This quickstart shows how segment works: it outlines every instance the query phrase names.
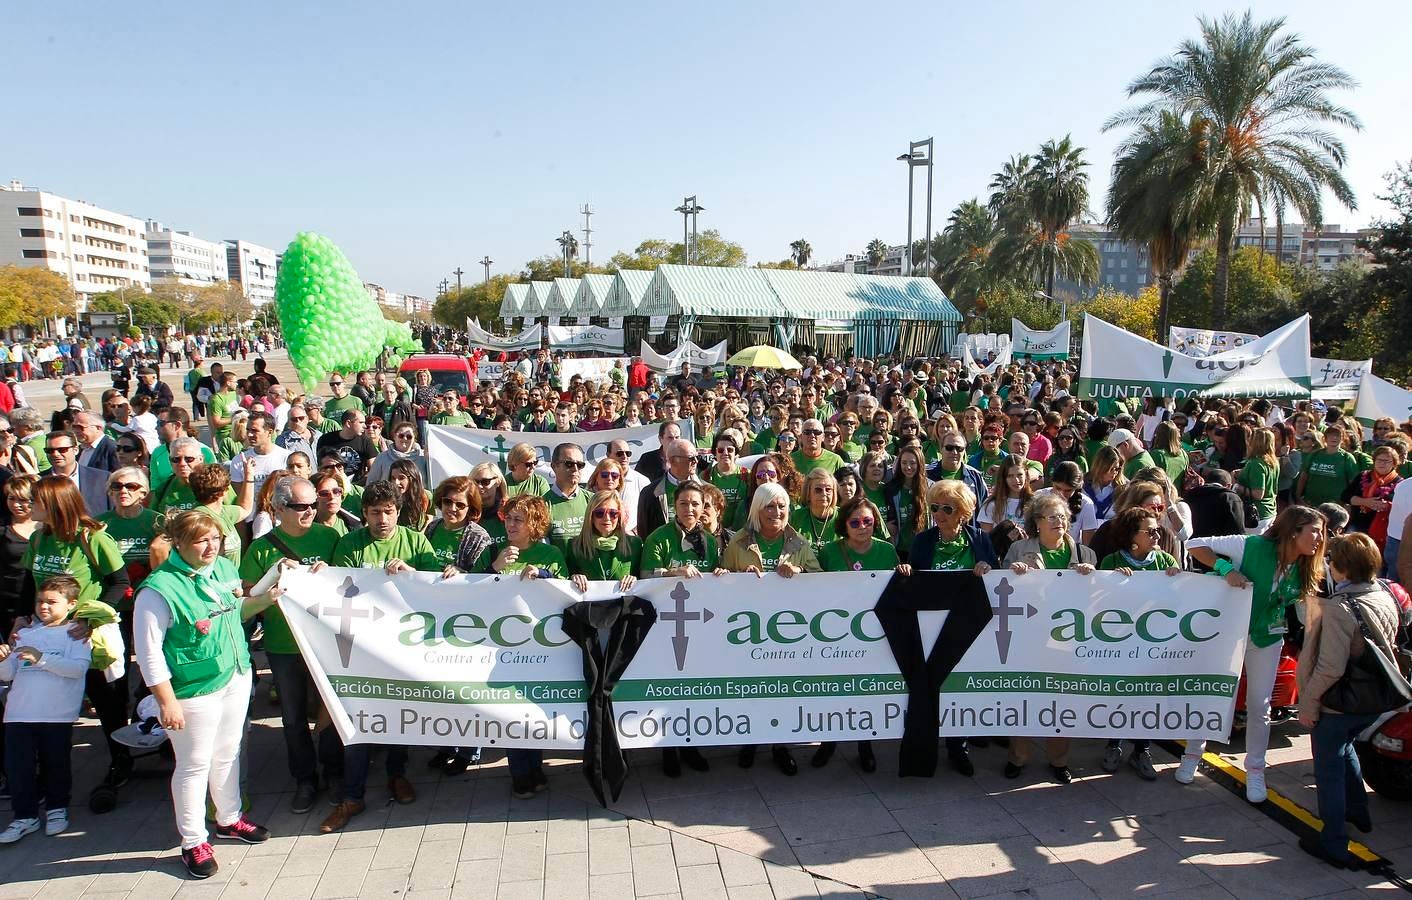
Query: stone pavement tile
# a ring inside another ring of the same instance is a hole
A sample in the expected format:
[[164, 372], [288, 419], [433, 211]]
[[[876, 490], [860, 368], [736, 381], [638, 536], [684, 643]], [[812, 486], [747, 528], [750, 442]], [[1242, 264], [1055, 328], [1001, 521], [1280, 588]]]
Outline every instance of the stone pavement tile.
[[1340, 878], [1337, 871], [1307, 855], [1297, 848], [1281, 845], [1252, 851], [1196, 855], [1189, 860], [1190, 864], [1235, 895], [1242, 898], [1277, 897], [1287, 900], [1325, 895], [1349, 888], [1349, 884]]
[[723, 847], [717, 847], [717, 856], [725, 884], [730, 887], [769, 883], [762, 863], [758, 858]]
[[[171, 898], [186, 882], [186, 872], [178, 865], [161, 865], [143, 872], [137, 884], [132, 891], [134, 896], [144, 898]], [[310, 894], [318, 880], [315, 876], [309, 887]]]
[[374, 869], [410, 867], [414, 865], [422, 840], [423, 826], [404, 826], [384, 831], [373, 858], [370, 868]]
[[1155, 894], [1180, 891], [1186, 893], [1211, 887], [1213, 880], [1199, 868], [1190, 864], [1154, 836], [1139, 840], [1121, 839], [1094, 843], [1081, 847], [1066, 847], [1067, 855], [1056, 854], [1073, 874], [1095, 891], [1101, 897], [1129, 897], [1136, 893]]
[[[713, 844], [684, 835], [678, 832], [672, 831], [670, 835], [676, 866], [681, 867], [699, 865], [709, 865], [717, 861], [717, 848]], [[732, 834], [743, 834], [746, 832], [735, 832]]]
[[906, 834], [900, 832], [801, 845], [794, 848], [802, 866], [808, 872], [851, 885], [867, 886], [916, 879], [939, 874], [927, 857]]
[[975, 842], [992, 841], [1029, 833], [1023, 826], [988, 796], [981, 795], [948, 802], [891, 810], [893, 817], [921, 849], [965, 846]]
[[628, 817], [622, 813], [611, 809], [606, 809], [595, 805], [588, 808], [585, 816], [590, 830], [614, 827], [625, 827], [628, 821]]
[[460, 859], [500, 858], [507, 826], [505, 822], [471, 822], [467, 824], [461, 846]]
[[589, 871], [591, 875], [614, 874], [632, 872], [631, 845], [626, 825], [615, 828], [592, 829], [589, 834]]
[[820, 879], [815, 881], [815, 885], [819, 897], [829, 900], [867, 900], [877, 895], [844, 885]]
[[[720, 847], [725, 847], [770, 863], [786, 866], [798, 866], [798, 860], [792, 848], [788, 846], [783, 833], [778, 827], [771, 826], [762, 828], [735, 831], [712, 836], [710, 842]], [[678, 850], [679, 865], [683, 864]]]
[[[937, 875], [909, 881], [870, 886], [867, 895], [880, 897], [886, 900], [957, 900], [958, 896], [942, 876]], [[1029, 896], [1016, 894], [1013, 900], [1029, 900]]]
[[631, 850], [631, 860], [635, 891], [638, 897], [680, 892], [680, 886], [677, 876], [677, 869], [670, 843], [644, 846], [634, 846]]
[[509, 807], [507, 819], [507, 833], [511, 834], [541, 832], [547, 831], [547, 821], [549, 817], [549, 792], [543, 792], [523, 801], [518, 799]]
[[545, 895], [543, 883], [538, 881], [526, 881], [522, 882], [501, 883], [496, 894], [496, 900], [542, 900]]
[[210, 879], [199, 882], [188, 882], [173, 896], [178, 900], [218, 900], [222, 892], [227, 885], [220, 883], [211, 883]]
[[762, 760], [758, 759], [755, 767], [747, 770], [739, 768], [732, 753], [729, 759], [711, 760], [711, 772], [699, 774], [687, 768], [680, 778], [673, 779], [661, 774], [656, 761], [657, 751], [653, 751], [654, 758], [650, 769], [644, 766], [635, 768], [643, 795], [649, 802], [675, 797], [680, 797], [752, 788], [756, 786], [756, 771], [763, 765], [769, 767], [769, 771], [778, 776], [778, 772], [769, 764], [767, 747]]
[[706, 837], [734, 830], [773, 825], [776, 819], [755, 788], [747, 790], [726, 791], [709, 794], [669, 798], [650, 802], [653, 821], [695, 837]]
[[599, 875], [589, 875], [589, 900], [623, 900], [634, 896], [633, 877], [630, 872]]
[[1203, 805], [1206, 799], [1198, 793], [1191, 791], [1170, 777], [1160, 778], [1154, 782], [1143, 782], [1125, 763], [1118, 773], [1091, 778], [1086, 781], [1099, 794], [1114, 803], [1126, 813], [1134, 815], [1145, 815], [1151, 813], [1160, 813]]
[[1281, 832], [1286, 830], [1270, 822], [1251, 821], [1226, 814], [1226, 807], [1218, 803], [1139, 816], [1138, 821], [1143, 832], [1154, 834], [1184, 857], [1253, 850], [1282, 842]]
[[[337, 835], [300, 835], [280, 872], [281, 879], [310, 875], [321, 875], [336, 846]], [[220, 860], [219, 853], [216, 859]]]
[[449, 890], [454, 882], [456, 867], [459, 856], [459, 842], [451, 841], [434, 842], [424, 841], [418, 847], [409, 884], [409, 892]]
[[314, 893], [316, 900], [340, 898], [358, 895], [377, 848], [369, 847], [356, 847], [358, 848], [335, 849]]
[[[90, 890], [85, 892], [82, 896], [87, 900], [124, 900], [129, 896], [129, 891], [101, 892], [95, 892]], [[223, 893], [222, 898], [228, 895]]]
[[548, 820], [547, 842], [546, 847], [548, 854], [555, 854], [587, 851], [589, 830], [586, 820], [582, 818], [565, 818], [555, 817]]
[[767, 881], [766, 883], [740, 886], [727, 886], [729, 900], [775, 900], [775, 895]]
[[967, 845], [926, 851], [926, 856], [955, 892], [963, 898], [977, 898], [1009, 891], [1024, 891], [1034, 886], [1072, 880], [1073, 876], [1064, 865], [1031, 836], [1004, 837], [994, 842], [980, 841]]
[[766, 864], [765, 869], [769, 884], [777, 900], [801, 900], [818, 896], [817, 881], [812, 875], [796, 867]]
[[863, 795], [772, 805], [769, 810], [792, 847], [807, 844], [884, 834], [901, 831], [897, 821], [877, 799], [870, 795]]
[[246, 858], [250, 846], [242, 843], [218, 844], [212, 843], [215, 850], [215, 857], [218, 863], [218, 870], [214, 876], [205, 880], [205, 884], [228, 884]]
[[629, 836], [632, 847], [671, 844], [671, 831], [641, 820], [629, 820], [628, 825]]
[[306, 900], [311, 897], [318, 884], [319, 875], [301, 875], [288, 878], [281, 876], [278, 882], [280, 900]]
[[546, 895], [557, 900], [587, 900], [589, 893], [588, 852], [584, 850], [579, 852], [551, 854], [546, 857], [546, 867], [544, 886]]
[[97, 878], [92, 874], [77, 875], [67, 876], [61, 875], [49, 878], [35, 896], [41, 900], [70, 900], [84, 894]]
[[412, 867], [407, 867], [380, 869], [370, 869], [365, 876], [359, 896], [359, 900], [398, 900], [406, 893], [406, 889], [411, 877]]
[[254, 857], [247, 855], [243, 864], [227, 884], [225, 891], [221, 894], [222, 900], [263, 900], [279, 880], [279, 873], [285, 861], [284, 857]]
[[1030, 763], [1018, 778], [1013, 780], [1006, 779], [999, 773], [977, 773], [976, 780], [1005, 810], [1013, 814], [1021, 810], [1030, 812], [1096, 802], [1106, 799], [1087, 781], [1076, 780], [1069, 785], [1061, 785], [1050, 780], [1048, 768], [1041, 759]]
[[428, 889], [426, 890], [410, 890], [405, 895], [404, 900], [451, 900], [451, 893], [450, 889]]
[[500, 882], [501, 861], [498, 856], [492, 859], [484, 859], [462, 860], [457, 864], [452, 889], [453, 896], [471, 898], [484, 895]]
[[[384, 829], [366, 829], [349, 827], [338, 833], [335, 846], [335, 850], [343, 850], [364, 847], [376, 848], [381, 841], [384, 833]], [[273, 838], [265, 843], [267, 844], [274, 840]]]
[[1133, 838], [1139, 830], [1136, 821], [1123, 816], [1115, 805], [1106, 800], [1100, 799], [1094, 802], [1035, 811], [1014, 811], [1013, 817], [1062, 861], [1067, 861], [1072, 851], [1094, 845], [1110, 844], [1120, 840]]
[[545, 849], [547, 836], [543, 833], [526, 833], [528, 834], [507, 835], [504, 844], [500, 870], [500, 880], [502, 884], [515, 881], [543, 880], [545, 869]]
[[813, 769], [809, 763], [813, 748], [793, 748], [799, 767], [799, 775], [792, 777], [782, 776], [772, 764], [755, 766], [753, 783], [768, 805], [871, 793], [870, 786], [853, 770], [835, 763], [822, 769]]
[[677, 874], [680, 882], [682, 900], [728, 900], [728, 895], [718, 865], [702, 865], [679, 868]]

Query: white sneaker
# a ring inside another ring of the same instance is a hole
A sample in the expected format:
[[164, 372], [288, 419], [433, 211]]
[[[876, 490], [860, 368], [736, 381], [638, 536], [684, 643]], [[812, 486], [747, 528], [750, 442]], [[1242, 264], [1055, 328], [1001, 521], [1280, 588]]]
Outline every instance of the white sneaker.
[[1265, 768], [1246, 769], [1246, 799], [1253, 804], [1257, 804], [1265, 802], [1268, 796], [1265, 779]]
[[1194, 780], [1202, 757], [1197, 756], [1183, 755], [1178, 768], [1174, 774], [1175, 781], [1181, 784], [1191, 784]]
[[0, 835], [0, 844], [11, 844], [17, 842], [29, 834], [37, 832], [40, 828], [39, 819], [35, 818], [15, 819], [10, 824]]
[[55, 836], [61, 834], [67, 830], [69, 826], [69, 817], [66, 809], [62, 808], [48, 811], [46, 815], [45, 833], [49, 836]]

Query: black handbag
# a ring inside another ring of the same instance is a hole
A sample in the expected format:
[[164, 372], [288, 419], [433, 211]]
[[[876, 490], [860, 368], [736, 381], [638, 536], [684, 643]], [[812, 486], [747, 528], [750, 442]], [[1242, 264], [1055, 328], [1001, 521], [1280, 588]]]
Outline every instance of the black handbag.
[[1341, 713], [1355, 715], [1380, 714], [1412, 703], [1412, 686], [1376, 643], [1355, 599], [1345, 599], [1345, 603], [1359, 625], [1364, 651], [1356, 657], [1350, 656], [1345, 673], [1322, 697], [1322, 704]]

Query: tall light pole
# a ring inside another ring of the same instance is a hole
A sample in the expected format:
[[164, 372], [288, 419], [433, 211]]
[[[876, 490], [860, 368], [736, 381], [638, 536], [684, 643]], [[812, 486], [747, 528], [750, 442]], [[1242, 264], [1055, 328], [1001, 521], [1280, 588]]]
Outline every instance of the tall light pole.
[[1043, 299], [1053, 303], [1060, 303], [1061, 307], [1061, 322], [1068, 320], [1067, 311], [1067, 296], [1062, 301], [1058, 300], [1042, 290], [1035, 290], [1034, 297], [1038, 299]]
[[484, 267], [484, 279], [487, 283], [490, 276], [490, 267], [493, 261], [487, 254], [478, 262]]
[[908, 192], [907, 247], [904, 257], [905, 263], [905, 274], [912, 275], [913, 235], [913, 198], [914, 188], [913, 171], [916, 167], [925, 166], [927, 171], [926, 230], [924, 238], [925, 249], [924, 260], [925, 275], [931, 275], [932, 206], [933, 184], [934, 138], [928, 138], [924, 140], [910, 142], [908, 152], [896, 158], [908, 164]]
[[583, 230], [584, 236], [583, 248], [585, 253], [585, 267], [591, 267], [591, 238], [592, 230], [590, 224], [593, 211], [591, 208], [591, 203], [585, 203], [580, 212], [584, 217], [585, 223]]
[[697, 216], [701, 211], [705, 211], [705, 207], [698, 205], [696, 195], [684, 198], [683, 204], [675, 209], [676, 212], [683, 214], [684, 240], [683, 260], [685, 264], [691, 264], [697, 235]]
[[458, 297], [462, 291], [462, 276], [464, 273], [462, 269], [458, 266], [453, 272], [457, 279]]
[[442, 296], [446, 296], [449, 288], [449, 282], [447, 279], [443, 279], [439, 284], [440, 292]]

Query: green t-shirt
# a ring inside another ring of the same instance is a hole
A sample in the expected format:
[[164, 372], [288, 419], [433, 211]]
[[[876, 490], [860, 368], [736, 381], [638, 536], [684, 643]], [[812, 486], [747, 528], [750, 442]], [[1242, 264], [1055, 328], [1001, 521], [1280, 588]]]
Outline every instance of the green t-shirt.
[[710, 472], [709, 481], [721, 490], [725, 497], [726, 505], [722, 520], [727, 523], [735, 522], [741, 505], [748, 494], [748, 486], [747, 475], [739, 471], [728, 474], [723, 474], [713, 467]]
[[[549, 577], [560, 578], [567, 578], [569, 574], [568, 565], [562, 552], [555, 546], [544, 543], [534, 543], [521, 551], [516, 561], [505, 566], [498, 574], [507, 575], [516, 574], [527, 568], [534, 568], [549, 572]], [[489, 566], [503, 548], [493, 547], [486, 549], [485, 570], [490, 571]]]
[[510, 476], [506, 475], [507, 491], [507, 498], [524, 494], [543, 497], [549, 493], [551, 484], [541, 475], [533, 471], [530, 476], [522, 481], [516, 481]]
[[655, 529], [645, 540], [643, 546], [641, 568], [643, 574], [649, 577], [658, 571], [692, 564], [703, 572], [717, 567], [721, 555], [715, 536], [708, 533], [704, 535], [705, 555], [699, 555], [688, 545], [684, 545], [681, 529], [672, 522]]
[[453, 530], [447, 527], [444, 521], [438, 520], [433, 525], [428, 539], [442, 568], [455, 564], [460, 544], [464, 535], [464, 526], [460, 529]]
[[1185, 452], [1175, 453], [1169, 453], [1160, 449], [1154, 449], [1149, 452], [1155, 464], [1165, 472], [1175, 485], [1181, 487], [1189, 461]]
[[1043, 567], [1047, 570], [1062, 570], [1070, 567], [1072, 556], [1068, 543], [1064, 542], [1058, 548], [1051, 550], [1041, 548], [1041, 558], [1043, 562]]
[[31, 572], [37, 590], [48, 577], [55, 575], [72, 575], [80, 585], [79, 603], [97, 600], [102, 595], [102, 579], [124, 568], [125, 564], [118, 544], [103, 529], [89, 533], [89, 546], [92, 562], [79, 540], [67, 544], [41, 527], [33, 534], [22, 561], [22, 567]]
[[1303, 472], [1307, 477], [1303, 493], [1303, 502], [1311, 507], [1326, 502], [1340, 502], [1344, 491], [1359, 475], [1361, 471], [1359, 464], [1353, 455], [1342, 449], [1330, 453], [1326, 448], [1304, 456]]
[[[149, 474], [152, 493], [158, 493], [173, 475], [173, 471], [170, 459], [170, 453], [168, 445], [162, 445], [152, 452], [149, 464]], [[211, 463], [216, 461], [216, 457], [211, 448], [203, 444], [200, 448], [203, 463]]]
[[809, 473], [816, 469], [823, 469], [831, 474], [846, 465], [845, 461], [837, 454], [828, 450], [822, 450], [817, 458], [810, 458], [805, 455], [803, 450], [795, 450], [791, 456], [796, 468], [802, 476], [807, 477]]
[[993, 490], [996, 473], [996, 467], [1009, 455], [1004, 451], [998, 451], [993, 454], [981, 454], [970, 463], [975, 468], [981, 472], [987, 490]]
[[239, 507], [225, 504], [214, 509], [206, 507], [222, 525], [223, 537], [222, 555], [238, 568], [241, 561], [243, 544], [237, 527], [244, 517]]
[[442, 568], [430, 543], [423, 534], [403, 526], [397, 526], [393, 534], [385, 540], [373, 540], [369, 527], [359, 528], [339, 540], [329, 564], [340, 567], [381, 568], [394, 559], [399, 559], [418, 571], [441, 571]]
[[165, 485], [150, 496], [149, 505], [153, 510], [163, 515], [173, 512], [178, 512], [193, 509], [198, 505], [189, 484], [169, 478]]
[[766, 428], [757, 435], [752, 442], [751, 447], [755, 455], [771, 452], [775, 449], [778, 439], [778, 434], [771, 428]]
[[1156, 466], [1157, 464], [1153, 458], [1148, 452], [1144, 450], [1125, 463], [1122, 470], [1124, 477], [1131, 480], [1135, 477], [1137, 473], [1143, 469]]
[[1237, 483], [1248, 488], [1263, 491], [1263, 496], [1254, 502], [1258, 511], [1258, 519], [1263, 520], [1273, 518], [1276, 514], [1276, 496], [1278, 492], [1279, 474], [1279, 465], [1271, 465], [1258, 458], [1248, 458], [1237, 479]]
[[767, 540], [760, 537], [755, 544], [759, 550], [763, 567], [768, 571], [778, 566], [783, 550], [786, 535], [782, 532], [775, 540]]
[[[239, 392], [233, 391], [218, 391], [212, 395], [208, 404], [208, 412], [211, 417], [229, 419], [231, 410], [238, 406]], [[213, 442], [218, 444], [222, 440], [228, 440], [231, 436], [231, 427], [229, 423], [216, 429]]]
[[547, 539], [567, 556], [570, 542], [581, 534], [591, 495], [586, 489], [578, 488], [571, 497], [566, 497], [559, 493], [557, 489], [552, 489], [543, 497], [549, 508], [551, 521]]
[[790, 517], [790, 524], [810, 545], [817, 555], [821, 548], [837, 539], [835, 524], [837, 517], [836, 511], [823, 520], [817, 519], [805, 505], [792, 510]]
[[[286, 555], [269, 540], [272, 533], [298, 556], [298, 562], [307, 565], [322, 561], [330, 562], [341, 538], [333, 528], [314, 523], [307, 533], [298, 537], [292, 536], [278, 529], [253, 541], [239, 565], [240, 579], [249, 586], [260, 581], [272, 566]], [[291, 655], [299, 651], [283, 613], [277, 605], [272, 605], [262, 613], [265, 650], [270, 653]]]
[[627, 575], [639, 575], [642, 549], [642, 543], [638, 538], [629, 536], [626, 554], [619, 552], [615, 542], [612, 547], [597, 549], [591, 558], [585, 559], [571, 549], [567, 559], [570, 575], [583, 575], [591, 581], [619, 581]]
[[916, 507], [917, 499], [909, 488], [903, 488], [898, 492], [896, 505], [898, 517], [898, 546], [909, 547], [914, 533], [917, 511]]
[[325, 401], [324, 410], [325, 419], [333, 423], [335, 431], [342, 428], [341, 420], [343, 413], [350, 408], [366, 413], [366, 406], [360, 399], [351, 393], [343, 398], [329, 398]]
[[1134, 560], [1127, 554], [1121, 551], [1116, 551], [1105, 556], [1098, 566], [1099, 569], [1112, 571], [1120, 567], [1126, 567], [1135, 571], [1160, 571], [1164, 572], [1168, 569], [1178, 567], [1177, 559], [1159, 548], [1153, 550], [1148, 559], [1140, 562]]
[[945, 571], [968, 571], [973, 569], [976, 563], [974, 552], [964, 531], [958, 531], [956, 538], [945, 543], [939, 540], [931, 561], [921, 560], [914, 561], [917, 566], [927, 565], [930, 570]]
[[839, 453], [845, 460], [851, 464], [857, 464], [866, 452], [866, 448], [862, 445], [854, 441], [842, 441], [839, 445]]
[[441, 412], [432, 414], [429, 418], [429, 422], [434, 425], [476, 427], [471, 415], [463, 411], [453, 413]]
[[105, 525], [105, 531], [117, 544], [125, 562], [130, 564], [136, 562], [146, 563], [149, 559], [150, 543], [159, 530], [159, 516], [155, 511], [143, 507], [134, 518], [123, 518], [114, 511], [109, 511], [98, 517], [99, 521]]
[[817, 553], [821, 569], [826, 572], [855, 571], [882, 571], [894, 569], [898, 563], [897, 551], [890, 542], [874, 537], [867, 551], [860, 556], [848, 547], [847, 539], [839, 538], [824, 545]]
[[42, 431], [31, 436], [25, 440], [25, 444], [33, 451], [39, 473], [46, 473], [51, 467], [47, 454], [44, 449], [45, 442], [47, 438], [46, 432]]

